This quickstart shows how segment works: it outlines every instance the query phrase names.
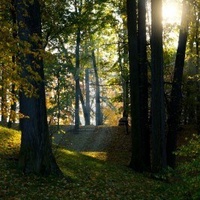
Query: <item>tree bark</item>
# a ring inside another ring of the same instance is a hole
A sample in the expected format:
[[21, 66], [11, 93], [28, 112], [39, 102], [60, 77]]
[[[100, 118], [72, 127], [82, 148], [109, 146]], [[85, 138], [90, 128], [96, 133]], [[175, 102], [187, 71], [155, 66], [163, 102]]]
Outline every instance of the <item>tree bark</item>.
[[150, 170], [151, 166], [150, 161], [150, 133], [148, 115], [148, 79], [147, 50], [146, 45], [147, 47], [146, 36], [146, 0], [141, 0], [139, 1], [138, 2], [138, 50], [139, 58], [140, 78], [140, 108], [141, 112], [140, 117], [141, 125], [142, 145], [143, 153], [142, 151], [144, 162], [145, 170]]
[[7, 80], [6, 76], [7, 76], [5, 71], [5, 67], [3, 67], [1, 71], [2, 74], [1, 75], [2, 86], [1, 89], [1, 122], [3, 126], [6, 126], [7, 120], [7, 90], [8, 88], [6, 78]]
[[86, 92], [86, 111], [87, 115], [85, 119], [85, 123], [86, 125], [90, 125], [90, 109], [91, 111], [90, 104], [90, 92], [89, 77], [90, 71], [91, 70], [87, 69], [85, 71], [85, 76]]
[[[146, 0], [140, 0], [137, 5], [137, 1], [127, 0], [128, 29], [129, 53], [130, 68], [131, 108], [131, 114], [132, 122], [131, 120], [132, 150], [132, 156], [130, 164], [130, 167], [139, 172], [148, 171], [150, 168], [150, 137], [148, 125], [148, 88], [147, 65], [146, 40]], [[138, 15], [136, 14], [138, 9]]]
[[79, 108], [80, 92], [80, 84], [79, 80], [80, 66], [80, 57], [79, 53], [80, 49], [80, 45], [81, 35], [80, 30], [78, 27], [76, 38], [76, 49], [75, 53], [76, 57], [76, 64], [75, 69], [76, 67], [75, 82], [75, 129], [77, 130], [79, 129], [80, 119], [79, 113], [80, 107]]
[[136, 1], [134, 0], [127, 0], [127, 14], [128, 36], [129, 55], [130, 75], [130, 84], [131, 106], [131, 125], [132, 147], [132, 154], [131, 158], [130, 167], [136, 171], [141, 172], [144, 170], [144, 163], [142, 150], [142, 146], [141, 141], [142, 143], [141, 133], [140, 112], [140, 93], [139, 89], [140, 81], [139, 83], [140, 76], [139, 72], [138, 51], [138, 47], [137, 26], [137, 11]]
[[[41, 33], [41, 22], [40, 5], [38, 0], [34, 0], [32, 3], [28, 1], [16, 0], [15, 2], [17, 18], [18, 29], [18, 33], [20, 40], [20, 58], [19, 63], [21, 67], [21, 76], [22, 80], [27, 80], [27, 83], [30, 88], [33, 87], [36, 91], [34, 95], [28, 96], [26, 95], [27, 91], [22, 84], [20, 91], [20, 113], [24, 115], [24, 117], [20, 119], [20, 126], [22, 134], [21, 139], [21, 143], [19, 157], [19, 166], [21, 170], [25, 173], [32, 173], [40, 175], [48, 175], [52, 174], [56, 175], [60, 175], [62, 174], [57, 164], [53, 155], [50, 140], [47, 121], [44, 80], [43, 61], [40, 52], [42, 50]], [[29, 44], [29, 49], [27, 52], [27, 44]], [[36, 74], [36, 78], [33, 77], [33, 73]]]
[[93, 49], [92, 53], [92, 57], [93, 65], [95, 76], [95, 81], [96, 91], [95, 95], [96, 105], [96, 123], [97, 127], [98, 125], [102, 125], [103, 124], [102, 117], [101, 107], [100, 100], [100, 87], [98, 73], [97, 67], [95, 53]]
[[162, 0], [152, 0], [151, 3], [152, 26], [151, 45], [151, 53], [152, 85], [152, 172], [158, 172], [162, 170], [162, 169], [166, 167], [166, 148], [165, 125], [165, 117], [164, 96], [164, 92], [163, 69], [163, 54], [162, 31]]
[[83, 95], [79, 84], [79, 88], [80, 100], [82, 107], [83, 112], [85, 121], [85, 125], [89, 125], [88, 122], [88, 113], [85, 103]]
[[186, 47], [188, 32], [187, 14], [188, 10], [186, 5], [186, 1], [184, 1], [183, 4], [182, 17], [181, 22], [181, 26], [179, 35], [179, 39], [177, 51], [176, 56], [174, 71], [174, 74], [172, 86], [170, 101], [168, 117], [168, 124], [167, 145], [167, 163], [170, 167], [174, 168], [175, 166], [175, 156], [174, 151], [176, 150], [177, 134], [178, 129], [180, 122], [180, 117], [182, 108], [181, 104], [182, 98], [182, 81], [184, 64]]

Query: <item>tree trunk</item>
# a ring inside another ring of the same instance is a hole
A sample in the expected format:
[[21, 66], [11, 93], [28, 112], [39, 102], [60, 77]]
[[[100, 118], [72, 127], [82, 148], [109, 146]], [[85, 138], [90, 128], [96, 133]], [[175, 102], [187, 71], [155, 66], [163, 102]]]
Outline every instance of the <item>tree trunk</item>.
[[137, 26], [137, 20], [136, 9], [137, 11], [136, 1], [131, 0], [127, 0], [127, 14], [128, 36], [129, 54], [130, 76], [130, 84], [131, 106], [131, 124], [132, 146], [132, 155], [130, 165], [130, 167], [136, 171], [140, 172], [144, 171], [145, 166], [144, 165], [142, 145], [141, 129], [140, 116], [140, 93], [139, 88], [140, 84], [139, 80], [140, 80], [139, 68], [138, 57], [138, 47]]
[[[27, 1], [25, 2], [22, 0], [16, 0], [16, 9], [18, 29], [18, 34], [21, 41], [20, 44], [21, 49], [19, 63], [21, 67], [21, 76], [22, 80], [26, 79], [29, 88], [34, 87], [36, 93], [30, 96], [26, 96], [27, 90], [22, 84], [20, 92], [20, 113], [24, 115], [24, 117], [20, 119], [20, 126], [22, 134], [21, 139], [21, 144], [19, 156], [19, 165], [20, 169], [22, 169], [24, 173], [34, 173], [40, 175], [50, 175], [48, 174], [60, 175], [62, 174], [56, 162], [52, 152], [48, 128], [45, 98], [44, 76], [43, 67], [43, 61], [41, 56], [39, 52], [42, 50], [41, 33], [41, 22], [40, 5], [38, 0], [34, 0], [32, 3]], [[29, 43], [30, 48], [28, 53], [26, 43]], [[33, 77], [33, 72], [36, 73], [36, 78]]]
[[55, 95], [57, 107], [57, 117], [56, 115], [57, 119], [57, 130], [59, 133], [60, 129], [60, 123], [61, 113], [61, 109], [60, 94], [60, 72], [61, 68], [58, 72], [57, 70], [56, 76], [57, 80], [56, 93], [56, 97]]
[[166, 141], [165, 134], [165, 117], [164, 96], [164, 92], [163, 69], [163, 54], [162, 31], [162, 0], [152, 0], [151, 3], [152, 25], [151, 48], [151, 58], [152, 80], [152, 172], [158, 172], [162, 170], [162, 169], [166, 167], [166, 144], [165, 139]]
[[139, 58], [140, 78], [140, 108], [141, 112], [140, 117], [142, 141], [142, 145], [143, 153], [142, 151], [144, 161], [145, 169], [146, 170], [150, 170], [150, 134], [148, 116], [148, 82], [147, 53], [146, 44], [147, 46], [146, 37], [146, 0], [142, 0], [138, 1], [138, 50]]
[[2, 71], [1, 79], [2, 83], [1, 92], [1, 122], [3, 126], [6, 126], [7, 120], [7, 85], [5, 67], [3, 67], [1, 73]]
[[9, 120], [7, 126], [9, 128], [11, 128], [13, 123], [15, 123], [16, 117], [16, 110], [17, 104], [16, 100], [17, 100], [15, 88], [15, 84], [12, 84], [11, 88], [12, 92], [11, 90], [12, 98], [11, 96], [12, 100], [12, 101], [10, 109]]
[[[120, 41], [121, 37], [124, 39], [124, 36], [121, 36], [121, 34], [119, 34], [118, 37], [119, 37], [118, 44], [118, 60], [120, 71], [121, 78], [122, 90], [123, 108], [123, 112], [127, 113], [128, 115], [128, 95], [129, 97], [128, 90], [128, 73], [126, 69], [125, 68], [124, 55], [127, 55], [128, 53], [127, 51], [125, 54], [125, 49], [124, 45], [120, 44], [123, 43], [125, 43], [124, 41], [122, 42]], [[126, 63], [128, 63], [127, 61]]]
[[93, 66], [95, 74], [95, 78], [96, 94], [95, 92], [96, 96], [95, 94], [96, 104], [96, 125], [99, 126], [97, 125], [102, 125], [103, 123], [102, 119], [102, 115], [100, 101], [100, 87], [98, 73], [96, 61], [94, 50], [93, 49], [92, 54]]
[[174, 168], [175, 166], [175, 156], [174, 151], [176, 150], [177, 134], [178, 129], [180, 122], [180, 118], [182, 106], [181, 107], [182, 96], [182, 92], [181, 88], [182, 86], [182, 82], [184, 63], [185, 55], [187, 39], [188, 31], [187, 14], [188, 10], [186, 5], [186, 1], [184, 1], [183, 4], [182, 14], [181, 25], [179, 36], [179, 40], [178, 45], [176, 56], [174, 71], [174, 75], [173, 80], [171, 94], [169, 110], [168, 117], [168, 125], [167, 146], [167, 163], [170, 167]]
[[[131, 160], [130, 167], [137, 171], [141, 172], [146, 171], [150, 169], [150, 137], [148, 125], [148, 90], [147, 67], [146, 40], [146, 0], [140, 0], [137, 5], [136, 1], [127, 1], [128, 27], [129, 52], [130, 70], [131, 106], [131, 116], [132, 120], [131, 124], [132, 130], [131, 129], [132, 139], [132, 156]], [[136, 9], [138, 12], [138, 17], [137, 14]]]
[[87, 117], [85, 119], [85, 123], [86, 125], [90, 125], [90, 93], [89, 78], [90, 70], [88, 69], [86, 69], [85, 72], [86, 73], [85, 76], [86, 92], [86, 109]]
[[80, 57], [79, 53], [80, 49], [80, 45], [81, 35], [79, 27], [77, 31], [76, 46], [76, 52], [75, 50], [76, 58], [76, 64], [75, 69], [76, 67], [75, 82], [75, 129], [77, 130], [79, 129], [80, 119], [79, 112], [80, 108], [79, 107], [80, 91], [79, 72], [80, 74]]
[[79, 89], [80, 99], [81, 103], [84, 116], [85, 121], [85, 125], [89, 125], [87, 119], [88, 121], [88, 114], [84, 99], [83, 95], [81, 91], [80, 85], [79, 84]]

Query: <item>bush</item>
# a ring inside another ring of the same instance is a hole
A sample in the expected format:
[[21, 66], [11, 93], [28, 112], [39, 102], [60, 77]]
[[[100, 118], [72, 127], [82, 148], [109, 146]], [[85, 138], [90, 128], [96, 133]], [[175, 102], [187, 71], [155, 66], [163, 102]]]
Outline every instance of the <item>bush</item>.
[[177, 172], [180, 177], [180, 180], [177, 192], [181, 193], [181, 197], [183, 195], [187, 199], [200, 199], [200, 136], [198, 135], [193, 135], [192, 139], [188, 141], [187, 145], [182, 145], [176, 153], [176, 155], [182, 160], [177, 168]]

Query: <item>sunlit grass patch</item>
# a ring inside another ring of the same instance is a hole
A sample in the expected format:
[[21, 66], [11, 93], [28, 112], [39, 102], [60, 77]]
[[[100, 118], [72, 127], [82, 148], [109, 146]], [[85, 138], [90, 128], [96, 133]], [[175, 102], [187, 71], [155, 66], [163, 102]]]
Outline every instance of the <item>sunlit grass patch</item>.
[[19, 147], [20, 139], [21, 135], [19, 131], [14, 130], [3, 127], [0, 126], [0, 155], [4, 156], [15, 153], [18, 149], [19, 151]]
[[81, 152], [83, 155], [90, 156], [90, 157], [105, 161], [107, 160], [107, 152]]

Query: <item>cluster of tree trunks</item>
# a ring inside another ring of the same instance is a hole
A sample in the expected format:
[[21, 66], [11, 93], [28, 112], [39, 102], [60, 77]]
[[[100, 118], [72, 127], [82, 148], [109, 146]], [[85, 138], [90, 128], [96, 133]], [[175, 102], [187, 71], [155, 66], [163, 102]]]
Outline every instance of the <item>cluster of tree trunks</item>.
[[[130, 164], [130, 167], [137, 171], [146, 171], [151, 169], [152, 172], [158, 172], [167, 167], [165, 166], [175, 167], [175, 157], [174, 152], [176, 148], [178, 125], [180, 123], [182, 90], [181, 92], [183, 72], [185, 54], [188, 30], [186, 6], [186, 1], [183, 2], [182, 22], [180, 30], [178, 47], [174, 70], [174, 74], [167, 116], [165, 113], [164, 90], [163, 67], [163, 46], [162, 42], [163, 38], [162, 33], [162, 0], [151, 0], [151, 14], [152, 18], [151, 31], [151, 83], [152, 88], [151, 95], [151, 120], [149, 125], [148, 120], [149, 116], [148, 109], [148, 86], [146, 44], [146, 0], [137, 1], [133, 0], [127, 0], [127, 15], [129, 50], [130, 73], [131, 113], [132, 120], [131, 124], [132, 128], [132, 156]], [[150, 139], [150, 127], [151, 127], [152, 136]]]

